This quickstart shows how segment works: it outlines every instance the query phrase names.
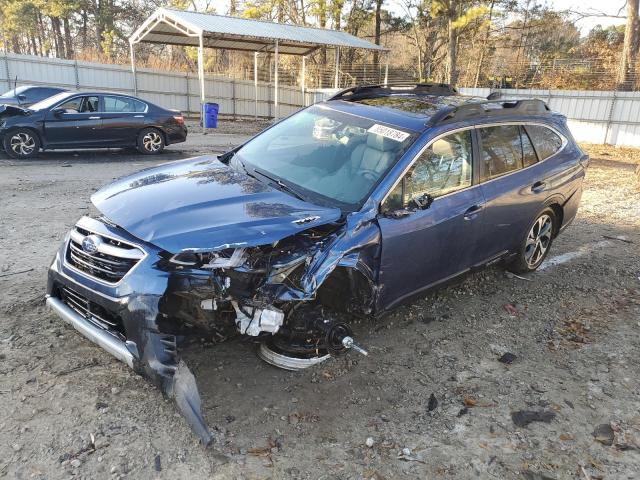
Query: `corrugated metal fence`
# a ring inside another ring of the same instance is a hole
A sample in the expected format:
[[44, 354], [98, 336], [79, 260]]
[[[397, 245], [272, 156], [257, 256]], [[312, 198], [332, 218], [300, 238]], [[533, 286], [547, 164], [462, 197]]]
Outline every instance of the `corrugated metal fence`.
[[[640, 147], [640, 92], [600, 91], [540, 90], [509, 89], [501, 90], [503, 99], [539, 98], [545, 101], [553, 111], [558, 112], [566, 116], [571, 130], [577, 141], [624, 146], [633, 146]], [[486, 97], [493, 91], [488, 88], [460, 88], [461, 93], [471, 95]]]
[[[130, 94], [134, 92], [133, 76], [129, 67], [124, 65], [114, 65], [11, 54], [0, 56], [0, 91], [13, 87], [16, 76], [18, 85], [28, 84], [60, 86], [71, 89], [88, 90], [107, 90]], [[221, 78], [207, 75], [205, 83], [206, 101], [219, 103], [221, 115], [273, 117], [275, 112], [273, 103], [274, 89], [272, 84], [259, 82], [257, 90], [257, 102], [254, 83], [250, 81]], [[197, 74], [191, 73], [170, 72], [144, 69], [137, 69], [136, 77], [138, 96], [164, 107], [192, 113], [199, 113], [200, 97], [200, 89]], [[286, 116], [298, 110], [303, 104], [302, 93], [299, 87], [279, 86], [279, 116]], [[313, 102], [313, 93], [306, 92], [307, 105]]]
[[[540, 90], [502, 90], [503, 99], [539, 98], [545, 101], [552, 109], [566, 115], [575, 138], [579, 141], [640, 147], [640, 92]], [[80, 62], [22, 55], [9, 54], [0, 58], [0, 86], [9, 88], [17, 75], [19, 84], [45, 84], [83, 90], [99, 89], [133, 94], [133, 76], [128, 66]], [[205, 87], [207, 101], [219, 102], [221, 115], [272, 117], [273, 113], [273, 84], [258, 82], [257, 103], [253, 82], [207, 76]], [[144, 69], [137, 69], [138, 96], [165, 107], [193, 113], [199, 112], [200, 99], [197, 75]], [[286, 116], [303, 106], [302, 93], [298, 87], [279, 86], [280, 116]], [[306, 105], [322, 100], [335, 91], [331, 89], [306, 93]], [[485, 97], [492, 91], [488, 88], [461, 88], [461, 93]]]
[[[593, 143], [640, 147], [640, 92], [597, 91], [544, 90], [506, 89], [500, 91], [503, 99], [540, 98], [548, 104], [553, 111], [558, 112], [566, 116], [572, 132], [577, 141]], [[459, 89], [462, 94], [486, 98], [491, 92], [498, 91], [487, 88], [463, 88]], [[336, 93], [335, 89], [316, 90], [314, 101], [321, 101]]]

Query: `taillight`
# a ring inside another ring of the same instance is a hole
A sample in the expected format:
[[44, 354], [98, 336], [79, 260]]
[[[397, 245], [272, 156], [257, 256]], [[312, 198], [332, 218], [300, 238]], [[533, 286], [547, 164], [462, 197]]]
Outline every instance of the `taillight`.
[[174, 115], [173, 117], [176, 121], [179, 124], [183, 125], [184, 123], [184, 117], [181, 115]]

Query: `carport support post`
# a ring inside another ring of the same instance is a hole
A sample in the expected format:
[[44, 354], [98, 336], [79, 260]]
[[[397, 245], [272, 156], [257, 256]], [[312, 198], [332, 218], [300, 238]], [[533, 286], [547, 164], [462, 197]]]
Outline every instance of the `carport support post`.
[[274, 70], [275, 70], [274, 75], [275, 86], [274, 93], [274, 117], [276, 120], [279, 118], [278, 97], [278, 71], [279, 67], [278, 63], [279, 59], [279, 49], [278, 40], [275, 41]]
[[336, 90], [339, 86], [339, 67], [340, 55], [340, 51], [339, 47], [336, 47], [335, 52], [335, 72], [334, 83], [334, 87]]
[[302, 100], [302, 104], [305, 108], [306, 106], [305, 88], [306, 66], [306, 56], [302, 56], [302, 77], [301, 82]]
[[258, 117], [258, 52], [254, 52], [254, 95], [255, 99], [254, 106], [254, 115], [256, 121]]
[[388, 85], [388, 78], [389, 60], [389, 52], [387, 52], [386, 56], [385, 71], [384, 84], [387, 85]]
[[200, 113], [202, 125], [202, 130], [204, 134], [206, 132], [204, 114], [205, 92], [204, 65], [203, 53], [204, 49], [203, 42], [203, 36], [202, 33], [199, 37], [198, 60], [198, 73], [199, 77], [201, 98]]
[[[131, 66], [133, 82], [133, 86], [134, 96], [138, 96], [137, 81], [135, 61], [135, 54], [134, 43], [130, 41], [130, 52]], [[76, 72], [77, 77], [77, 60], [75, 64]], [[78, 84], [75, 88], [79, 88]]]

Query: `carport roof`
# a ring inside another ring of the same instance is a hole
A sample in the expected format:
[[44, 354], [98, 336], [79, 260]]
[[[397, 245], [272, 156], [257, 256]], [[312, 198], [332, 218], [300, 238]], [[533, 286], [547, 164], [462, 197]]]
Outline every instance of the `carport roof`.
[[276, 39], [280, 53], [294, 55], [306, 55], [323, 46], [356, 48], [370, 50], [386, 51], [388, 49], [344, 32], [325, 29], [275, 23], [263, 21], [161, 8], [153, 13], [130, 37], [131, 44], [143, 42], [192, 46], [198, 46], [202, 35], [203, 47], [248, 51], [273, 51]]

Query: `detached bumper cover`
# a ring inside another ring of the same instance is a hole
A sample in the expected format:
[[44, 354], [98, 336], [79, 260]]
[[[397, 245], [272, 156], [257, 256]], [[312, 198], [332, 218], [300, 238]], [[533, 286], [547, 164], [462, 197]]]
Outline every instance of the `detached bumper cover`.
[[[208, 445], [213, 439], [200, 410], [200, 398], [195, 380], [188, 368], [178, 356], [176, 345], [176, 336], [172, 333], [166, 333], [160, 324], [163, 318], [159, 308], [159, 303], [167, 289], [168, 279], [164, 273], [152, 267], [157, 260], [157, 250], [151, 245], [144, 245], [148, 255], [119, 282], [111, 284], [87, 276], [71, 266], [65, 260], [70, 239], [69, 234], [59, 250], [48, 272], [47, 306], [84, 336], [124, 363], [159, 387], [165, 396], [174, 400], [178, 408], [204, 445]], [[97, 325], [71, 306], [63, 293], [66, 288], [76, 293], [76, 299], [82, 299], [91, 305], [90, 310], [99, 307], [119, 318], [123, 327], [120, 332], [111, 332]], [[82, 227], [99, 234], [130, 241], [126, 233], [85, 217], [80, 223]]]
[[72, 326], [85, 337], [99, 346], [119, 360], [123, 362], [133, 369], [134, 367], [134, 360], [137, 360], [127, 346], [127, 342], [121, 341], [106, 331], [94, 326], [65, 304], [59, 299], [48, 295], [46, 302], [47, 306], [61, 318]]

